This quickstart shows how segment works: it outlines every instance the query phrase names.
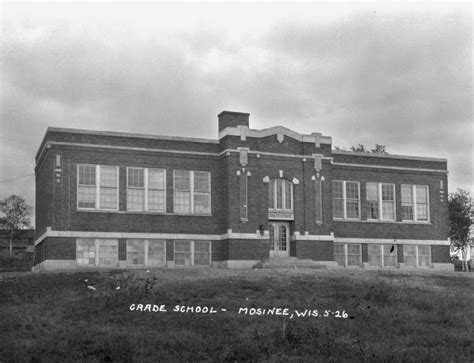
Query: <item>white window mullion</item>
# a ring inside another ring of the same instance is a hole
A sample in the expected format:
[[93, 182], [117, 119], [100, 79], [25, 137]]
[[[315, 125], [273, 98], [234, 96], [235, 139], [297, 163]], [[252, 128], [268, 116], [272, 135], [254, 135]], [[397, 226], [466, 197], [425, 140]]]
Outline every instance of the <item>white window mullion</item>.
[[345, 263], [345, 267], [349, 266], [348, 265], [348, 245], [346, 244], [344, 244], [344, 251]]
[[144, 206], [144, 210], [147, 211], [148, 211], [148, 168], [144, 168]]
[[419, 268], [418, 258], [419, 259], [418, 245], [416, 245], [415, 248], [416, 264], [415, 263], [416, 268]]
[[145, 260], [144, 262], [145, 266], [148, 266], [148, 254], [149, 242], [150, 241], [146, 240], [144, 242], [144, 256], [145, 254], [144, 258]]
[[95, 239], [94, 241], [95, 245], [95, 265], [98, 266], [99, 264], [99, 239]]
[[[190, 195], [191, 201], [190, 199], [191, 209], [191, 214], [195, 213], [194, 212], [194, 171], [190, 171], [189, 176], [190, 174]], [[192, 244], [193, 246], [193, 243]]]
[[[418, 219], [417, 215], [416, 200], [416, 185], [412, 185], [412, 195], [413, 199], [412, 201], [413, 215], [414, 221], [417, 221]], [[418, 265], [417, 266], [418, 268]]]
[[96, 170], [96, 194], [95, 198], [96, 204], [96, 209], [100, 209], [100, 166], [98, 165], [95, 166]]
[[343, 190], [343, 218], [346, 219], [347, 217], [347, 213], [346, 202], [347, 204], [346, 195], [346, 181], [344, 181], [342, 182]]
[[379, 211], [378, 215], [378, 219], [381, 220], [383, 219], [382, 214], [383, 216], [383, 209], [382, 192], [382, 183], [377, 183], [378, 189], [378, 207]]
[[380, 245], [381, 251], [381, 267], [384, 267], [385, 263], [384, 265], [384, 245], [382, 244]]
[[194, 266], [194, 241], [190, 241], [190, 247], [191, 257], [190, 255], [191, 266]]

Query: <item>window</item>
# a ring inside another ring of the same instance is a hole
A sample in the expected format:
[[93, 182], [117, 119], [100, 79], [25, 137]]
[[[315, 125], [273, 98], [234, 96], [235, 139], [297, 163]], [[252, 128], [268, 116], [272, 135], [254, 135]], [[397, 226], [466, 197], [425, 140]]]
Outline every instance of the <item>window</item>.
[[397, 246], [395, 245], [386, 245], [372, 244], [368, 244], [368, 260], [369, 266], [388, 267], [397, 267], [398, 263]]
[[340, 219], [360, 219], [360, 193], [359, 182], [347, 181], [333, 181], [332, 185], [333, 191], [333, 218]]
[[429, 199], [428, 186], [406, 185], [401, 185], [402, 209], [402, 221], [412, 221], [429, 222]]
[[362, 262], [361, 255], [361, 244], [350, 244], [334, 243], [334, 259], [338, 264], [339, 266], [352, 267], [357, 266], [361, 266]]
[[127, 168], [127, 211], [145, 211], [166, 212], [166, 171], [162, 169], [134, 168]]
[[99, 266], [118, 267], [118, 240], [114, 239], [76, 239], [76, 260], [78, 265], [89, 266]]
[[240, 217], [242, 221], [247, 221], [248, 219], [248, 204], [247, 206], [248, 200], [248, 177], [247, 173], [243, 172], [240, 176], [239, 178], [240, 188]]
[[366, 183], [367, 213], [367, 220], [386, 220], [395, 221], [395, 184], [377, 183]]
[[406, 266], [415, 267], [431, 267], [431, 245], [404, 245], [403, 248], [404, 262]]
[[118, 167], [112, 166], [88, 165], [80, 164], [78, 167], [77, 205], [79, 209], [83, 209], [118, 210]]
[[210, 266], [211, 262], [211, 246], [210, 241], [174, 241], [174, 258], [176, 266]]
[[293, 210], [293, 184], [289, 181], [285, 179], [272, 179], [269, 184], [269, 209], [276, 210]]
[[132, 266], [162, 266], [166, 265], [166, 255], [165, 250], [166, 248], [164, 240], [155, 240], [133, 239], [128, 239], [127, 242], [127, 265]]
[[191, 214], [191, 213], [200, 214], [211, 214], [211, 204], [210, 173], [201, 171], [174, 170], [174, 213]]

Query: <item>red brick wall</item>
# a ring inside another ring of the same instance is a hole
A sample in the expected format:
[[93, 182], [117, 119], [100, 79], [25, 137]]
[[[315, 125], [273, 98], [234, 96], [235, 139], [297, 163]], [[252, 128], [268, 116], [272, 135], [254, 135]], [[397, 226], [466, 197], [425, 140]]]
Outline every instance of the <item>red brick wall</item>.
[[332, 241], [310, 241], [298, 240], [293, 242], [295, 246], [296, 253], [296, 257], [302, 259], [312, 259], [318, 261], [334, 261], [334, 247]]

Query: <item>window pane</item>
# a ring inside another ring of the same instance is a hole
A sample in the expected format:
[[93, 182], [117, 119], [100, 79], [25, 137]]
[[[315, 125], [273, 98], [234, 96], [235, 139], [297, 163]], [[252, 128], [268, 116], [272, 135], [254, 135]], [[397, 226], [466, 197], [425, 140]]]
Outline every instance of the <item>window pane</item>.
[[370, 201], [378, 201], [378, 184], [376, 183], [367, 183], [366, 187], [367, 189], [367, 200]]
[[382, 200], [385, 201], [394, 201], [395, 199], [394, 185], [387, 184], [383, 184], [381, 185], [382, 193]]
[[186, 191], [190, 191], [190, 171], [184, 170], [174, 170], [174, 188], [175, 190]]
[[382, 204], [382, 220], [395, 220], [395, 201], [383, 201]]
[[358, 183], [356, 182], [346, 182], [346, 197], [347, 199], [351, 199], [358, 200], [359, 198], [359, 192]]
[[282, 209], [283, 207], [283, 180], [281, 179], [277, 179], [276, 181], [277, 183], [276, 206], [277, 209]]
[[77, 239], [76, 244], [76, 260], [79, 265], [95, 265], [95, 255], [96, 251], [95, 246], [95, 239]]
[[165, 242], [164, 240], [149, 240], [148, 243], [148, 266], [162, 266], [166, 265]]
[[333, 204], [333, 217], [336, 218], [344, 218], [343, 199], [343, 182], [341, 181], [334, 181], [332, 182]]
[[128, 187], [131, 188], [144, 188], [144, 169], [140, 168], [129, 168], [127, 169], [128, 181]]
[[210, 242], [208, 241], [195, 241], [194, 244], [194, 265], [201, 266], [209, 266], [210, 264], [210, 258], [211, 254], [210, 249]]
[[174, 196], [174, 212], [177, 213], [191, 213], [191, 192], [187, 192], [175, 191]]
[[163, 190], [149, 190], [148, 193], [148, 209], [151, 211], [165, 211], [165, 191]]
[[103, 187], [111, 187], [116, 188], [118, 184], [117, 171], [117, 167], [105, 166], [100, 166], [100, 186]]
[[145, 240], [127, 240], [127, 264], [137, 266], [145, 266]]
[[104, 239], [102, 240], [98, 240], [99, 248], [99, 265], [104, 266], [118, 266], [118, 240], [112, 240]]
[[360, 245], [356, 244], [348, 244], [347, 247], [347, 265], [350, 266], [360, 266], [361, 264], [361, 250]]
[[384, 266], [389, 267], [396, 267], [397, 265], [397, 246], [395, 245], [383, 245], [384, 257]]
[[343, 199], [333, 199], [333, 217], [336, 218], [342, 218], [344, 217], [343, 212], [344, 214], [343, 207]]
[[194, 173], [194, 191], [201, 192], [210, 192], [210, 173], [206, 172], [196, 171]]
[[339, 266], [345, 266], [345, 261], [344, 244], [336, 243], [334, 245], [334, 261], [338, 263]]
[[103, 209], [117, 209], [118, 207], [118, 201], [117, 188], [100, 187], [100, 208]]
[[431, 246], [419, 245], [418, 248], [418, 266], [421, 267], [428, 267], [431, 265], [431, 261], [430, 254]]
[[81, 208], [95, 208], [96, 188], [95, 186], [78, 186], [78, 195], [77, 193], [78, 201], [78, 207]]
[[174, 255], [175, 265], [180, 266], [190, 266], [191, 264], [191, 241], [175, 241], [174, 244]]
[[401, 193], [402, 205], [411, 205], [413, 204], [412, 187], [407, 185], [402, 185], [401, 188]]
[[416, 199], [417, 203], [426, 203], [428, 202], [428, 198], [427, 187], [421, 186], [417, 186], [416, 189]]
[[271, 180], [269, 183], [268, 194], [269, 203], [268, 205], [269, 209], [275, 209], [274, 197], [275, 191], [275, 180]]
[[210, 203], [210, 195], [209, 193], [203, 194], [205, 193], [194, 193], [194, 213], [203, 213], [208, 214], [211, 212]]
[[382, 267], [381, 245], [372, 244], [368, 244], [368, 261], [370, 266], [377, 266]]
[[403, 248], [404, 262], [406, 266], [416, 267], [416, 246], [414, 245], [404, 245]]
[[347, 200], [346, 208], [347, 218], [359, 218], [359, 205], [358, 201], [355, 201]]
[[165, 188], [165, 172], [164, 170], [156, 169], [149, 169], [148, 174], [148, 189], [155, 189], [164, 190]]
[[144, 197], [145, 193], [144, 189], [127, 189], [127, 210], [131, 211], [135, 211], [144, 210]]
[[284, 208], [288, 210], [291, 210], [292, 208], [292, 192], [291, 194], [292, 188], [292, 183], [289, 183], [291, 182], [285, 180], [284, 182], [285, 184], [285, 204]]
[[428, 221], [428, 188], [424, 186], [417, 186], [416, 189], [416, 219], [419, 221]]
[[84, 185], [95, 186], [96, 184], [96, 167], [93, 165], [79, 165], [79, 170], [78, 181], [79, 185]]
[[359, 218], [359, 186], [357, 182], [346, 182], [346, 218]]

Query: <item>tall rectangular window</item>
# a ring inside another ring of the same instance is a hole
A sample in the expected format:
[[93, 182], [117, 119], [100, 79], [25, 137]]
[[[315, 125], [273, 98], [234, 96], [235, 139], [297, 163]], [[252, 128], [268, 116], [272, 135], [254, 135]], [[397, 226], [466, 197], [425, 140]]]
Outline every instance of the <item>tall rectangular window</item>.
[[239, 179], [240, 185], [240, 216], [241, 220], [246, 221], [248, 220], [248, 205], [247, 207], [248, 199], [248, 189], [247, 191], [248, 175], [244, 172], [240, 175]]
[[78, 165], [78, 188], [77, 190], [78, 208], [96, 209], [96, 165]]
[[382, 261], [382, 254], [381, 245], [375, 244], [368, 244], [368, 262], [370, 266], [376, 266], [381, 267], [383, 266]]
[[384, 220], [395, 221], [395, 185], [393, 184], [368, 182], [366, 185], [367, 205], [367, 220]]
[[193, 214], [211, 214], [211, 188], [210, 173], [201, 171], [178, 170], [174, 170], [174, 213]]
[[429, 222], [429, 197], [428, 186], [408, 185], [401, 185], [402, 195], [402, 221], [412, 221]]
[[333, 181], [332, 185], [333, 189], [333, 218], [340, 219], [360, 219], [360, 193], [359, 182], [349, 181]]
[[431, 246], [427, 245], [418, 245], [418, 267], [429, 267], [431, 264]]
[[345, 245], [341, 243], [334, 243], [334, 261], [338, 263], [339, 266], [345, 266]]
[[285, 179], [280, 178], [278, 179], [274, 179], [269, 182], [269, 209], [274, 210], [285, 210], [289, 211], [293, 209], [293, 183]]
[[92, 265], [92, 266], [96, 264], [96, 254], [95, 239], [78, 239], [76, 242], [76, 260], [79, 265]]
[[118, 210], [118, 167], [114, 166], [79, 164], [78, 169], [77, 198], [77, 203], [78, 209]]
[[379, 201], [378, 184], [376, 183], [367, 183], [366, 185], [367, 205], [368, 213], [367, 218], [369, 219], [378, 220], [379, 218]]
[[165, 185], [166, 175], [166, 171], [162, 169], [139, 168], [129, 167], [127, 170], [127, 210], [132, 211], [145, 211], [166, 212], [166, 190]]

